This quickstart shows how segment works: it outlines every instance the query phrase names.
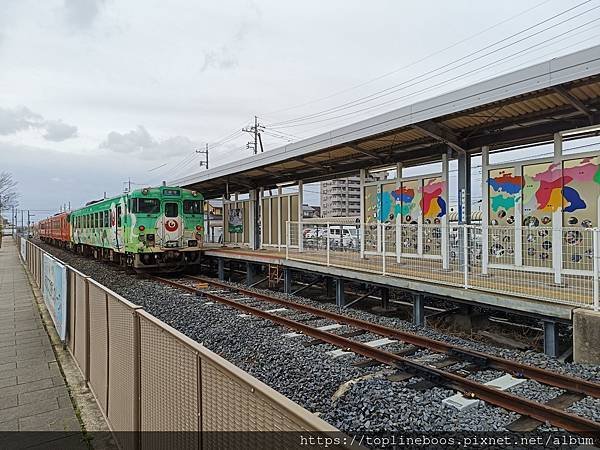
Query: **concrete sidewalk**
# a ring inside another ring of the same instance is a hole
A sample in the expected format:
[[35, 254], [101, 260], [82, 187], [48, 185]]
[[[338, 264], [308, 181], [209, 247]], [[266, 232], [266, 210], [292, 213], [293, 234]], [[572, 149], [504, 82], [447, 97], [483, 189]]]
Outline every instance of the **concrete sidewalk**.
[[[82, 440], [82, 432], [48, 336], [42, 322], [25, 269], [20, 261], [17, 248], [13, 240], [5, 239], [0, 250], [0, 445], [5, 448], [13, 443], [28, 447], [77, 448], [89, 448]], [[44, 431], [53, 433], [2, 433], [9, 431]]]

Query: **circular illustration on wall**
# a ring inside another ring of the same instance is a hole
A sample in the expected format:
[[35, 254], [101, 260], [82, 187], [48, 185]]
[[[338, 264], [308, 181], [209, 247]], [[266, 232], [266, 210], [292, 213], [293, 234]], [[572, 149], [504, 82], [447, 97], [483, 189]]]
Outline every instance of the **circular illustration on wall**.
[[549, 232], [547, 229], [542, 229], [538, 231], [538, 234], [541, 238], [542, 237], [548, 236]]
[[405, 216], [405, 221], [406, 223], [410, 223], [412, 218], [410, 217], [412, 216], [409, 215]]
[[593, 257], [593, 250], [591, 249], [589, 249], [584, 252], [585, 256], [589, 259], [592, 259]]
[[505, 252], [505, 250], [503, 246], [499, 244], [495, 244], [490, 247], [490, 254], [494, 256], [494, 257], [498, 257], [498, 258], [503, 256]]
[[502, 241], [506, 243], [510, 243], [511, 241], [511, 236], [505, 235], [504, 237], [503, 235]]
[[592, 225], [592, 221], [588, 219], [584, 220], [583, 220], [581, 224], [583, 228], [590, 228], [594, 225]]
[[424, 224], [431, 224], [431, 220], [429, 219], [425, 219]]
[[512, 215], [508, 217], [506, 221], [507, 221], [507, 223], [512, 225], [515, 221], [514, 215], [513, 217]]
[[499, 218], [504, 218], [506, 215], [507, 214], [505, 210], [499, 210], [498, 215]]
[[436, 241], [434, 245], [435, 245], [435, 248], [441, 248], [441, 243], [440, 241]]
[[431, 250], [431, 246], [429, 245], [425, 245], [424, 250], [425, 253], [429, 253]]
[[576, 245], [582, 242], [582, 235], [580, 231], [574, 230], [576, 231], [567, 231], [565, 234], [565, 242], [569, 245]]
[[552, 242], [547, 240], [542, 243], [543, 250], [550, 250], [552, 247]]
[[389, 216], [389, 220], [391, 221], [394, 220], [394, 215], [392, 212]]
[[577, 263], [581, 262], [582, 258], [582, 256], [577, 254], [575, 254], [571, 256], [571, 261], [575, 263]]
[[570, 225], [576, 225], [578, 222], [578, 218], [573, 216], [571, 216], [570, 218], [569, 216], [568, 223]]
[[507, 254], [510, 255], [514, 255], [514, 249], [512, 247], [508, 247], [507, 250]]
[[455, 251], [451, 251], [450, 254], [450, 258], [452, 259], [456, 259], [456, 253]]
[[493, 219], [492, 221], [491, 219], [491, 225], [495, 226], [499, 224], [497, 223], [499, 223], [497, 219]]
[[416, 220], [412, 220], [414, 221], [410, 222], [410, 224], [414, 225], [418, 225], [418, 222]]
[[542, 224], [546, 225], [550, 223], [551, 221], [551, 217], [547, 216], [544, 216], [541, 221], [542, 223]]
[[549, 258], [549, 254], [545, 252], [541, 252], [543, 253], [540, 253], [539, 257], [541, 258], [539, 259], [545, 260]]
[[531, 247], [530, 246], [527, 250], [527, 254], [530, 256], [534, 256], [536, 253], [536, 252], [535, 248]]
[[531, 243], [536, 241], [536, 236], [534, 234], [530, 233], [529, 233], [526, 238], [527, 242], [529, 242]]
[[434, 224], [439, 224], [441, 223], [441, 219], [439, 218], [435, 218], [434, 220]]
[[529, 216], [525, 218], [524, 222], [524, 226], [532, 227], [536, 227], [539, 226], [539, 219], [533, 216]]

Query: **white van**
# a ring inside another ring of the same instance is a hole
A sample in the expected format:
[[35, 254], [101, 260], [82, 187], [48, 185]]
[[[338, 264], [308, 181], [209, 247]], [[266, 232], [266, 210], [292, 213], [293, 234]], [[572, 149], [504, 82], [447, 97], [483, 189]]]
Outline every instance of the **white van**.
[[358, 248], [359, 241], [358, 236], [358, 229], [354, 226], [334, 226], [336, 225], [330, 227], [329, 236], [329, 243], [330, 247]]

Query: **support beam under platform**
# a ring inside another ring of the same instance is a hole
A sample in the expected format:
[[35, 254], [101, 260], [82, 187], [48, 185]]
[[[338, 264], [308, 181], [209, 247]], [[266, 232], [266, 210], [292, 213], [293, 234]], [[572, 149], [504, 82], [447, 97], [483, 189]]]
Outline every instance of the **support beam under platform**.
[[413, 324], [417, 326], [423, 327], [425, 324], [425, 298], [423, 293], [415, 293], [413, 296]]
[[292, 293], [292, 289], [293, 277], [292, 270], [289, 268], [284, 268], [284, 293], [286, 294], [290, 294]]
[[556, 358], [559, 354], [559, 339], [558, 326], [557, 322], [548, 320], [543, 320], [544, 328], [544, 353], [549, 356]]
[[256, 276], [257, 271], [257, 267], [254, 263], [247, 262], [246, 265], [247, 268], [246, 273], [246, 285], [251, 286], [254, 282], [254, 280]]
[[224, 258], [219, 258], [217, 259], [218, 267], [218, 278], [220, 281], [224, 281], [225, 279], [225, 262]]
[[389, 296], [390, 292], [389, 288], [382, 287], [380, 290], [381, 300], [381, 305], [382, 309], [386, 310], [389, 309]]
[[346, 303], [345, 299], [344, 284], [345, 284], [343, 279], [342, 278], [338, 278], [337, 277], [335, 287], [336, 285], [336, 304], [339, 308], [343, 308], [344, 307]]

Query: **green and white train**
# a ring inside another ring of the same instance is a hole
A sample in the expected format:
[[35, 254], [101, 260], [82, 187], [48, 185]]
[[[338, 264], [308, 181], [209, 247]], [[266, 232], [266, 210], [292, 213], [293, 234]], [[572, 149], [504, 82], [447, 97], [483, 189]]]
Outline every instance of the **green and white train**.
[[154, 269], [177, 270], [190, 265], [199, 264], [204, 231], [203, 196], [197, 192], [177, 187], [161, 186], [136, 190], [116, 197], [90, 202], [82, 208], [55, 216], [40, 222], [38, 226], [41, 239], [56, 244], [66, 246], [79, 253], [113, 261], [137, 269]]

